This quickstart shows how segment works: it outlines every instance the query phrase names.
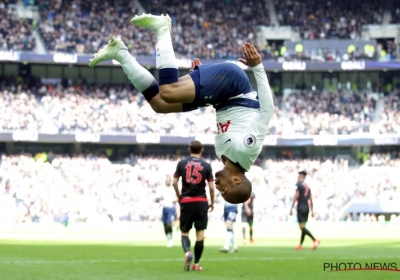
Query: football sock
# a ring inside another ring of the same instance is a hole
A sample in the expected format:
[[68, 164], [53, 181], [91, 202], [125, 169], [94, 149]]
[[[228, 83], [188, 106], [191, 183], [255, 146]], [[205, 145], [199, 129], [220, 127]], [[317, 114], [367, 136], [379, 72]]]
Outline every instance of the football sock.
[[225, 249], [229, 249], [233, 234], [233, 233], [232, 229], [227, 229], [227, 235], [226, 240], [224, 246]]
[[302, 245], [304, 241], [305, 235], [304, 229], [305, 228], [301, 229], [301, 235], [300, 244]]
[[202, 255], [204, 248], [204, 240], [200, 240], [202, 241], [196, 241], [194, 249], [195, 264], [198, 264]]
[[159, 71], [159, 85], [175, 83], [178, 81], [178, 65], [173, 48], [171, 34], [169, 28], [166, 26], [159, 28], [157, 36], [156, 53], [156, 66]]
[[185, 253], [189, 252], [191, 247], [190, 241], [189, 237], [185, 235], [181, 235], [181, 239], [182, 247]]
[[246, 238], [246, 228], [244, 227], [242, 229], [243, 237], [244, 241]]
[[127, 51], [129, 50], [121, 49], [117, 54], [114, 59], [120, 63], [124, 72], [127, 76], [131, 83], [141, 92], [142, 92], [145, 98], [148, 102], [156, 95], [159, 93], [159, 86], [156, 80], [152, 74], [137, 62], [135, 58]]
[[253, 227], [254, 226], [250, 225], [249, 230], [250, 240], [253, 240]]
[[236, 249], [237, 249], [237, 246], [234, 234], [233, 230], [231, 233], [232, 233], [231, 236], [231, 243], [233, 248]]
[[307, 235], [313, 240], [315, 240], [314, 236], [311, 234], [312, 233], [307, 230], [309, 229], [303, 228], [305, 235]]

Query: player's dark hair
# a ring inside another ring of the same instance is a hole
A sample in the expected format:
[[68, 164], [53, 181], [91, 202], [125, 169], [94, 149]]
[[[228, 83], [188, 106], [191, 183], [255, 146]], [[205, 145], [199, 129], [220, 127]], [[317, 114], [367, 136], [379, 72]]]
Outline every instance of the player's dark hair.
[[242, 203], [246, 201], [250, 198], [252, 191], [252, 185], [250, 181], [246, 178], [244, 177], [239, 185], [232, 185], [230, 190], [229, 195], [224, 196], [224, 199], [228, 202], [233, 204], [237, 204]]
[[195, 140], [191, 142], [189, 146], [190, 152], [191, 153], [196, 154], [200, 154], [203, 148], [203, 146], [201, 142], [197, 140]]

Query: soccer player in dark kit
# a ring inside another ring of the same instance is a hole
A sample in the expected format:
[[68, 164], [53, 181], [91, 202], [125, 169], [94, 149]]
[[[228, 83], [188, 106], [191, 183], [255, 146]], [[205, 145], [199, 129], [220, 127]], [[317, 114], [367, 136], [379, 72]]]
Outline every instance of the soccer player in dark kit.
[[[185, 271], [189, 271], [191, 263], [194, 257], [194, 263], [191, 270], [203, 270], [199, 263], [204, 247], [204, 232], [207, 228], [208, 220], [208, 210], [212, 211], [214, 207], [214, 180], [211, 165], [201, 158], [204, 149], [201, 143], [197, 140], [190, 142], [189, 149], [190, 156], [180, 161], [177, 165], [176, 171], [174, 175], [173, 185], [180, 204], [180, 225], [182, 246], [185, 253], [185, 262], [184, 267]], [[196, 242], [194, 248], [194, 256], [191, 250], [191, 243], [188, 235], [194, 224], [196, 231]], [[208, 182], [210, 197], [210, 204], [206, 195], [206, 182]], [[178, 183], [180, 176], [182, 179], [182, 188], [179, 192]]]
[[255, 196], [254, 192], [252, 192], [250, 197], [247, 201], [243, 203], [241, 217], [242, 223], [243, 243], [245, 244], [247, 243], [246, 234], [246, 230], [248, 224], [249, 230], [249, 242], [252, 243], [254, 242], [253, 237], [253, 231], [254, 209], [254, 204]]
[[311, 191], [309, 187], [304, 181], [308, 173], [304, 170], [298, 172], [298, 180], [296, 186], [297, 187], [293, 201], [290, 211], [290, 215], [292, 215], [292, 210], [297, 202], [297, 218], [301, 232], [301, 236], [300, 243], [296, 248], [296, 250], [302, 250], [302, 245], [304, 241], [305, 235], [309, 236], [313, 241], [312, 251], [314, 250], [319, 246], [320, 241], [315, 238], [307, 228], [305, 227], [308, 220], [310, 210], [312, 217], [314, 217], [313, 206]]

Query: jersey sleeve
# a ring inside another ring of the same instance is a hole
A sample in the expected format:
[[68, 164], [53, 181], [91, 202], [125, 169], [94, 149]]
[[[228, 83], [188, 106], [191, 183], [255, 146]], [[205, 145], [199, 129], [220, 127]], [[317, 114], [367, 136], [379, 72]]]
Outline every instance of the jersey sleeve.
[[207, 173], [206, 177], [207, 176], [206, 178], [208, 182], [213, 181], [214, 181], [214, 178], [211, 165], [209, 164], [207, 164]]
[[183, 169], [181, 168], [180, 168], [182, 164], [182, 161], [179, 161], [177, 165], [176, 170], [173, 176], [175, 177], [173, 178], [177, 178], [179, 179], [182, 175], [181, 170]]
[[271, 119], [274, 112], [275, 107], [274, 105], [272, 92], [269, 84], [267, 76], [262, 63], [261, 63], [253, 67], [252, 68], [255, 78], [257, 85], [257, 89], [260, 106], [260, 113], [258, 121], [266, 125], [267, 125]]

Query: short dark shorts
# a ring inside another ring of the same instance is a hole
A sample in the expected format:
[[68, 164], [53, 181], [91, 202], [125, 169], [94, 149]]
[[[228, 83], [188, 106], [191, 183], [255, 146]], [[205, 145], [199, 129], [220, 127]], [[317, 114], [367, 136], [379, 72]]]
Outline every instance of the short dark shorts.
[[180, 218], [180, 228], [181, 232], [187, 232], [194, 226], [196, 230], [203, 230], [207, 229], [208, 219], [208, 202], [189, 202], [185, 203], [181, 203], [180, 206], [181, 211]]
[[254, 215], [253, 217], [253, 215], [248, 215], [245, 213], [243, 211], [241, 217], [242, 223], [247, 223], [251, 225], [253, 224]]
[[306, 223], [308, 220], [309, 212], [307, 211], [308, 212], [303, 212], [299, 211], [301, 212], [297, 212], [297, 217], [298, 223]]

